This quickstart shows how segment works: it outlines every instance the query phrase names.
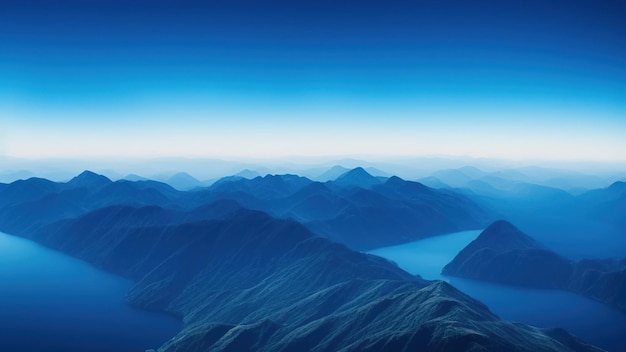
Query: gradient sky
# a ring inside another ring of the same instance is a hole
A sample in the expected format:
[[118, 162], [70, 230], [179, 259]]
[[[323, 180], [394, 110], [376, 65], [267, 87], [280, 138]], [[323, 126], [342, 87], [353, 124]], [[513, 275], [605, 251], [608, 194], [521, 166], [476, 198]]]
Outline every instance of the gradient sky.
[[282, 1], [44, 0], [7, 0], [0, 2], [0, 155], [20, 157], [90, 157], [107, 156], [262, 157], [328, 155], [446, 155], [524, 159], [626, 161], [626, 3], [622, 1], [364, 1], [288, 0]]

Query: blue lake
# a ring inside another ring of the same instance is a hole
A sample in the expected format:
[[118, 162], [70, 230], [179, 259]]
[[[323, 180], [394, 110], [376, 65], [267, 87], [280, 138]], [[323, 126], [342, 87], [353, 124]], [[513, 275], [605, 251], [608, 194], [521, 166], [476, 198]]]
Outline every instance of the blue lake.
[[540, 327], [561, 327], [593, 344], [611, 351], [626, 351], [626, 314], [598, 302], [570, 292], [557, 290], [528, 289], [487, 283], [483, 282], [440, 275], [442, 268], [453, 259], [456, 254], [470, 242], [477, 237], [480, 231], [464, 231], [435, 237], [396, 246], [382, 248], [369, 252], [393, 261], [405, 270], [413, 274], [418, 274], [427, 279], [445, 280], [467, 294], [483, 302], [495, 313], [504, 319], [523, 322]]
[[99, 270], [84, 262], [45, 248], [25, 239], [0, 233], [0, 351], [6, 352], [19, 351], [61, 351], [65, 352], [104, 351], [134, 352], [158, 347], [178, 332], [183, 327], [179, 320], [166, 315], [135, 309], [125, 303], [125, 296], [132, 282]]

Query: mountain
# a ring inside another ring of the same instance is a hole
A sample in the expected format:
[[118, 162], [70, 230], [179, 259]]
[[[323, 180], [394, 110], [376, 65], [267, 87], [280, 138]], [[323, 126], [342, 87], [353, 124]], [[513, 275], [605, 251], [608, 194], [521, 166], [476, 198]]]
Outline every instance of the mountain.
[[43, 224], [66, 218], [77, 217], [89, 211], [108, 206], [121, 204], [126, 205], [153, 205], [178, 207], [175, 203], [181, 194], [168, 185], [154, 181], [142, 181], [132, 182], [124, 180], [113, 182], [103, 176], [88, 172], [84, 172], [66, 183], [59, 183], [37, 178], [17, 181], [0, 188], [0, 231], [11, 233], [19, 233], [26, 232]]
[[[85, 173], [66, 184], [37, 179], [18, 181], [0, 188], [0, 230], [11, 233], [24, 231], [39, 224], [81, 215], [89, 211], [114, 205], [143, 206], [153, 205], [166, 208], [190, 210], [218, 200], [231, 200], [247, 208], [266, 212], [276, 217], [293, 219], [301, 222], [311, 230], [330, 239], [360, 250], [376, 248], [445, 233], [484, 227], [492, 217], [466, 197], [449, 190], [434, 190], [420, 184], [393, 177], [382, 183], [371, 176], [366, 177], [379, 183], [367, 189], [352, 186], [339, 187], [333, 182], [321, 183], [294, 175], [268, 175], [250, 180], [239, 177], [224, 178], [210, 187], [184, 192], [178, 191], [166, 184], [154, 181], [135, 181], [119, 180], [115, 182], [91, 173]], [[363, 174], [356, 168], [353, 173]], [[94, 187], [83, 187], [90, 184]]]
[[445, 282], [428, 282], [412, 276], [382, 258], [354, 251], [316, 236], [295, 221], [275, 219], [261, 212], [246, 210], [231, 204], [230, 212], [214, 214], [226, 205], [218, 204], [206, 209], [206, 219], [196, 218], [182, 212], [153, 207], [111, 207], [94, 211], [77, 218], [58, 221], [32, 232], [30, 238], [136, 281], [128, 295], [129, 302], [140, 308], [163, 311], [184, 317], [185, 326], [179, 334], [159, 348], [160, 352], [189, 351], [387, 351], [410, 350], [446, 351], [600, 351], [557, 329], [538, 329], [522, 324], [503, 321], [491, 313], [486, 306], [460, 292]]
[[368, 167], [364, 169], [370, 174], [378, 178], [383, 178], [385, 179], [390, 177], [394, 175], [392, 175], [375, 167]]
[[357, 167], [343, 174], [333, 181], [332, 184], [341, 187], [358, 187], [366, 189], [381, 183], [381, 180], [373, 176], [366, 171], [361, 167]]
[[79, 175], [73, 178], [65, 184], [66, 186], [72, 188], [78, 188], [83, 187], [91, 189], [101, 188], [111, 183], [112, 181], [106, 177], [89, 171], [84, 171]]
[[528, 183], [518, 182], [503, 188], [496, 188], [485, 181], [470, 181], [466, 189], [454, 189], [458, 192], [462, 193], [483, 208], [501, 218], [516, 224], [530, 233], [545, 245], [555, 249], [561, 255], [572, 258], [621, 257], [626, 253], [626, 237], [622, 235], [626, 229], [626, 218], [620, 215], [626, 210], [626, 197], [616, 188], [610, 187], [589, 191], [579, 195], [573, 195], [560, 189]]
[[531, 238], [506, 221], [496, 221], [481, 233], [478, 237], [467, 246], [448, 264], [444, 267], [442, 273], [446, 275], [451, 275], [515, 285], [550, 288], [560, 288], [565, 287], [573, 274], [573, 266], [570, 261], [544, 248]]
[[149, 179], [135, 174], [129, 174], [124, 177], [121, 179], [134, 182], [135, 181], [146, 181]]
[[563, 257], [547, 249], [506, 221], [496, 221], [467, 246], [449, 263], [443, 269], [442, 274], [520, 286], [569, 290], [609, 304], [626, 312], [626, 259], [619, 260], [609, 259], [590, 259], [575, 261]]
[[626, 214], [626, 182], [616, 182], [606, 188], [589, 191], [579, 196], [578, 199], [580, 204], [579, 207], [584, 207], [596, 219], [613, 225], [615, 229], [621, 233], [626, 232], [626, 217], [623, 215]]
[[336, 165], [334, 166], [315, 178], [316, 181], [323, 182], [331, 181], [336, 179], [347, 172], [351, 170], [340, 165]]
[[448, 189], [453, 188], [448, 185], [444, 183], [440, 180], [437, 178], [433, 176], [427, 176], [429, 177], [422, 178], [417, 181], [431, 188], [440, 189], [444, 188]]
[[[290, 218], [301, 222], [311, 230], [334, 241], [345, 244], [354, 249], [360, 250], [369, 249], [407, 242], [429, 236], [457, 231], [485, 227], [491, 216], [463, 195], [447, 190], [433, 190], [419, 183], [405, 181], [397, 177], [390, 178], [383, 183], [369, 174], [364, 178], [377, 183], [366, 189], [346, 183], [350, 186], [337, 186], [336, 181], [321, 183], [305, 178], [292, 175], [270, 175], [249, 180], [245, 179], [223, 179], [207, 190], [187, 193], [178, 200], [178, 204], [188, 208], [198, 206], [205, 202], [220, 199], [231, 199], [248, 208], [263, 211], [280, 218]], [[365, 175], [364, 169], [356, 169], [345, 175]]]
[[466, 187], [467, 183], [475, 178], [467, 174], [464, 170], [460, 169], [447, 169], [445, 170], [440, 170], [435, 172], [431, 175], [443, 183], [449, 185], [453, 187]]
[[0, 182], [13, 182], [17, 180], [24, 180], [35, 176], [33, 172], [26, 170], [21, 170], [17, 171], [7, 171], [0, 173]]
[[267, 175], [263, 177], [257, 177], [251, 180], [243, 178], [220, 180], [210, 187], [211, 192], [222, 194], [230, 194], [238, 192], [245, 193], [259, 199], [275, 199], [285, 197], [294, 193], [313, 182], [308, 178], [287, 174], [285, 175]]
[[249, 169], [245, 169], [239, 172], [232, 176], [243, 177], [241, 178], [252, 179], [261, 176], [258, 172]]
[[174, 188], [178, 190], [184, 191], [193, 189], [198, 187], [202, 187], [205, 185], [201, 181], [197, 179], [185, 172], [180, 172], [182, 173], [177, 173], [168, 178], [165, 182]]
[[405, 181], [397, 177], [392, 177], [382, 184], [374, 185], [369, 190], [358, 187], [338, 188], [332, 182], [311, 184], [293, 195], [275, 203], [273, 214], [293, 218], [301, 222], [315, 232], [357, 250], [364, 250], [408, 242], [425, 237], [467, 229], [479, 228], [488, 222], [489, 215], [465, 197], [450, 191], [434, 190], [415, 182]]

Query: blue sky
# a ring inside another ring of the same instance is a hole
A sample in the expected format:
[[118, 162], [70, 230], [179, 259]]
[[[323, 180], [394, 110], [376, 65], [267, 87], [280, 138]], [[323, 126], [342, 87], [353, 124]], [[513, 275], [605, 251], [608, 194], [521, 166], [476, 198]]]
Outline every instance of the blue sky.
[[215, 157], [274, 157], [290, 155], [461, 155], [521, 159], [626, 160], [626, 23], [626, 6], [619, 1], [241, 1], [205, 1], [69, 0], [49, 1], [17, 0], [0, 2], [0, 155], [23, 157], [170, 156]]

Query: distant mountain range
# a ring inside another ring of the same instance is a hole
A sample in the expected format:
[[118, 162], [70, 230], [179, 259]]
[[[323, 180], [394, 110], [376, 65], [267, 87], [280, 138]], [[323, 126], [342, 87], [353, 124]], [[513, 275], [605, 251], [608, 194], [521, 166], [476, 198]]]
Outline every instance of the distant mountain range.
[[626, 312], [626, 259], [590, 259], [575, 261], [563, 257], [547, 249], [506, 221], [497, 221], [482, 232], [479, 237], [463, 249], [443, 270], [443, 274], [506, 284], [530, 287], [562, 289], [573, 291], [614, 306]]
[[[33, 179], [0, 185], [0, 230], [29, 238], [131, 279], [136, 283], [128, 295], [129, 303], [141, 308], [168, 312], [183, 317], [185, 325], [180, 333], [161, 347], [158, 351], [391, 351], [414, 350], [439, 351], [600, 351], [559, 329], [541, 329], [500, 320], [482, 304], [443, 282], [429, 282], [410, 275], [384, 259], [355, 251], [314, 234], [310, 229], [291, 219], [279, 219], [258, 210], [246, 209], [244, 203], [287, 213], [301, 212], [309, 217], [314, 204], [321, 205], [317, 219], [330, 214], [329, 227], [334, 219], [344, 219], [349, 229], [353, 223], [390, 229], [394, 221], [408, 221], [415, 216], [411, 226], [423, 226], [415, 237], [475, 224], [484, 213], [467, 198], [452, 191], [437, 191], [420, 184], [392, 177], [367, 189], [362, 187], [363, 171], [357, 170], [353, 183], [321, 183], [293, 175], [269, 176], [223, 182], [205, 190], [181, 192], [165, 184], [152, 181], [112, 181], [88, 171], [64, 184], [41, 179]], [[384, 239], [360, 243], [385, 243], [397, 241], [398, 237], [387, 239], [390, 233], [371, 230], [361, 235], [376, 235]], [[372, 221], [388, 221], [389, 227]]]
[[315, 232], [355, 249], [362, 250], [402, 243], [434, 235], [456, 231], [483, 227], [491, 218], [490, 214], [463, 195], [450, 190], [434, 190], [415, 182], [406, 181], [397, 177], [387, 178], [374, 177], [361, 168], [355, 168], [339, 176], [336, 180], [322, 183], [293, 175], [270, 175], [249, 180], [239, 179], [219, 181], [208, 190], [191, 195], [191, 204], [199, 204], [199, 199], [232, 199], [249, 208], [265, 211], [277, 217], [294, 219], [304, 224]]
[[[626, 210], [626, 193], [622, 190], [624, 182], [617, 182], [605, 188], [586, 190], [573, 194], [559, 188], [531, 183], [498, 178], [489, 175], [474, 179], [464, 174], [458, 177], [466, 181], [463, 187], [444, 187], [439, 189], [448, 189], [464, 195], [491, 214], [514, 223], [525, 231], [531, 233], [548, 247], [562, 255], [574, 258], [582, 258], [616, 256], [624, 256], [626, 252], [626, 218], [622, 215]], [[433, 181], [426, 183], [433, 186]]]

